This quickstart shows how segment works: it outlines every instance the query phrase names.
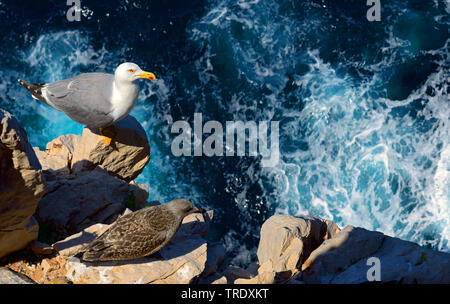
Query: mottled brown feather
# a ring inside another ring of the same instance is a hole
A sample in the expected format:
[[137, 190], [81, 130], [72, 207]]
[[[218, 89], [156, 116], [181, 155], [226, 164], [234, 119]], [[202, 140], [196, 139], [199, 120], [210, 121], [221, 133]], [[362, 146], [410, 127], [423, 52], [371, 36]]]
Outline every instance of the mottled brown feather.
[[[186, 200], [176, 200], [166, 204], [147, 208], [139, 210], [121, 217], [109, 228], [86, 247], [82, 259], [88, 261], [125, 260], [146, 256], [156, 252], [165, 246], [172, 238], [176, 233], [179, 228], [184, 217], [188, 214], [194, 212], [199, 212], [197, 208], [193, 206]], [[189, 205], [192, 207], [190, 210]]]

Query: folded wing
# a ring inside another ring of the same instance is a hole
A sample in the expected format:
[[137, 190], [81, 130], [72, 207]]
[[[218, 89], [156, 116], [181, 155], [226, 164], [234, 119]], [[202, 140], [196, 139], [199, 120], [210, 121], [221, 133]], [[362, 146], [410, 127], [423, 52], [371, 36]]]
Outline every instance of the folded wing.
[[113, 121], [111, 114], [112, 108], [111, 100], [113, 90], [114, 76], [109, 74], [99, 73], [87, 73], [71, 78], [46, 85], [43, 89], [44, 96], [48, 104], [54, 108], [68, 115], [73, 120], [89, 127], [102, 127], [110, 125]]

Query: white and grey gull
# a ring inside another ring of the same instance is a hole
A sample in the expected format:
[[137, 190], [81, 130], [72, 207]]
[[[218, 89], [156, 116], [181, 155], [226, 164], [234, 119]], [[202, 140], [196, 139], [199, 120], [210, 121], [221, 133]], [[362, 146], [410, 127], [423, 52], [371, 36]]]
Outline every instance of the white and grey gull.
[[[126, 62], [119, 65], [116, 69], [114, 75], [105, 73], [83, 73], [71, 78], [51, 83], [30, 83], [20, 79], [17, 81], [31, 93], [32, 97], [43, 102], [53, 108], [64, 113], [73, 120], [92, 129], [99, 129], [100, 133], [105, 136], [104, 129], [111, 126], [127, 116], [135, 106], [139, 92], [139, 88], [135, 81], [141, 78], [155, 80], [155, 75], [149, 72], [143, 71], [137, 64]], [[108, 145], [111, 140], [108, 136], [103, 137]]]

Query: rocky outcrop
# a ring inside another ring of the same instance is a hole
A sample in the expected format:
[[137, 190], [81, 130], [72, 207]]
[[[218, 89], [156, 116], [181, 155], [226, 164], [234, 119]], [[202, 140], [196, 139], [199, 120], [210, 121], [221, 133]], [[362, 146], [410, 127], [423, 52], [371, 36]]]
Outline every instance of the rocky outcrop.
[[75, 147], [79, 146], [79, 143], [82, 137], [77, 135], [71, 134], [67, 135], [62, 135], [48, 143], [47, 143], [45, 151], [41, 151], [39, 148], [35, 147], [33, 148], [35, 152], [44, 171], [50, 172], [54, 175], [58, 175], [69, 174], [72, 172], [72, 163], [73, 155]]
[[113, 140], [107, 145], [98, 130], [92, 130], [84, 127], [82, 136], [73, 134], [63, 135], [53, 140], [47, 144], [45, 151], [40, 151], [37, 147], [35, 150], [43, 169], [57, 175], [64, 174], [86, 172], [92, 171], [94, 168], [99, 167], [109, 174], [127, 182], [134, 180], [143, 170], [150, 159], [150, 148], [148, 140], [144, 130], [133, 116], [128, 116], [114, 125], [111, 132], [106, 132], [108, 136], [112, 136]]
[[[341, 230], [331, 221], [327, 221], [317, 218], [308, 216], [296, 217], [288, 215], [274, 215], [267, 220], [263, 225], [261, 229], [260, 241], [257, 253], [259, 265], [261, 265], [258, 275], [261, 275], [267, 272], [271, 273], [270, 276], [274, 277], [278, 275], [280, 277], [289, 278], [300, 266], [309, 254], [316, 248], [326, 239], [331, 237]], [[267, 278], [269, 275], [263, 275]]]
[[37, 238], [38, 234], [38, 224], [32, 216], [40, 199], [44, 193], [44, 185], [39, 162], [31, 146], [28, 141], [26, 132], [20, 125], [16, 119], [9, 113], [0, 109], [0, 257], [4, 256], [8, 254], [23, 248], [31, 241]]
[[[76, 256], [80, 249], [108, 228], [108, 225], [96, 224], [64, 240], [53, 244], [54, 255], [35, 264], [18, 261], [7, 267], [30, 278], [38, 283], [168, 283], [237, 284], [262, 284], [285, 283], [292, 284], [329, 283], [351, 284], [369, 282], [368, 273], [372, 265], [367, 262], [376, 257], [380, 262], [380, 279], [382, 283], [450, 283], [450, 258], [448, 253], [434, 251], [410, 242], [387, 236], [381, 233], [348, 226], [341, 231], [330, 221], [309, 217], [278, 216], [267, 223], [266, 227], [272, 227], [279, 232], [264, 234], [264, 239], [270, 235], [290, 241], [286, 242], [272, 240], [273, 247], [268, 259], [261, 264], [253, 263], [246, 269], [231, 265], [220, 265], [227, 253], [220, 244], [208, 244], [200, 235], [208, 231], [210, 215], [203, 219], [194, 214], [184, 219], [182, 227], [172, 241], [157, 254], [152, 256], [128, 261], [88, 263], [80, 261]], [[287, 253], [294, 253], [289, 247], [298, 242], [302, 242], [302, 251], [295, 251], [295, 257], [285, 259]], [[298, 259], [302, 261], [302, 256], [306, 258], [303, 264], [279, 262]], [[273, 252], [281, 253], [278, 260]], [[280, 271], [280, 265], [288, 269]], [[269, 247], [260, 249], [270, 252]], [[315, 249], [316, 241], [320, 243]], [[303, 254], [310, 251], [308, 256]]]
[[[387, 236], [382, 233], [351, 226], [347, 227], [341, 231], [332, 221], [306, 216], [274, 215], [262, 225], [260, 242], [258, 250], [258, 270], [251, 278], [243, 276], [234, 280], [234, 284], [265, 284], [280, 283], [303, 284], [330, 284], [358, 284], [372, 282], [375, 271], [379, 271], [379, 280], [383, 283], [450, 283], [450, 254], [436, 251], [422, 247], [414, 243]], [[220, 277], [214, 282], [219, 283], [227, 283], [226, 279]], [[373, 269], [375, 262], [379, 262], [379, 269]]]
[[205, 266], [205, 270], [202, 273], [202, 278], [206, 278], [214, 274], [218, 269], [219, 265], [224, 261], [226, 254], [226, 250], [224, 246], [222, 244], [218, 243], [214, 243], [212, 244], [208, 244], [207, 247], [207, 258]]
[[139, 175], [150, 159], [150, 150], [146, 135], [139, 123], [133, 117], [129, 116], [115, 124], [112, 142], [108, 146], [100, 135], [85, 127], [81, 136], [70, 134], [61, 136], [48, 143], [44, 152], [34, 148], [39, 161], [42, 165], [47, 187], [46, 192], [39, 204], [36, 213], [36, 217], [41, 226], [41, 239], [48, 243], [56, 241], [78, 232], [96, 223], [111, 223], [126, 208], [139, 209], [148, 198], [148, 187], [131, 180]]
[[7, 268], [0, 268], [0, 284], [35, 284], [32, 280], [25, 276], [11, 270]]
[[145, 187], [135, 182], [129, 183], [111, 176], [102, 169], [98, 167], [92, 171], [88, 171], [73, 175], [60, 175], [47, 178], [47, 189], [46, 193], [41, 200], [36, 211], [36, 216], [41, 225], [47, 228], [49, 234], [45, 236], [48, 240], [58, 240], [77, 232], [96, 223], [109, 223], [113, 221], [117, 215], [121, 212], [128, 206], [135, 208], [139, 208], [147, 199], [148, 193]]
[[[301, 270], [305, 273], [304, 278], [306, 281], [311, 283], [323, 281], [331, 281], [332, 276], [346, 268], [362, 258], [367, 257], [376, 252], [383, 242], [384, 236], [382, 233], [369, 231], [361, 228], [356, 228], [349, 226], [334, 237], [326, 241], [318, 248], [314, 250], [302, 266]], [[357, 248], [359, 249], [343, 253], [342, 251], [345, 247], [350, 248]]]
[[232, 284], [236, 283], [237, 280], [248, 280], [252, 278], [253, 277], [251, 273], [244, 269], [236, 266], [230, 265], [228, 265], [222, 273], [216, 278], [214, 276], [214, 280], [210, 283], [215, 284]]
[[362, 228], [356, 228], [352, 226], [348, 226], [333, 238], [326, 241], [313, 252], [302, 267], [303, 274], [302, 280], [307, 283], [341, 283], [345, 284], [368, 283], [368, 272], [372, 265], [368, 259], [375, 258], [379, 261], [379, 272], [381, 282], [413, 283], [423, 283], [427, 284], [440, 283], [450, 284], [450, 254], [424, 248], [414, 243], [387, 236], [379, 232], [369, 231]]
[[131, 116], [127, 117], [116, 123], [112, 134], [114, 137], [110, 145], [106, 145], [104, 140], [97, 130], [93, 130], [85, 128], [79, 142], [75, 147], [72, 160], [72, 171], [77, 172], [92, 170], [92, 166], [98, 166], [115, 176], [128, 182], [135, 179], [139, 175], [150, 160], [150, 148], [148, 140], [144, 130], [137, 120]]
[[[148, 162], [150, 150], [145, 132], [133, 117], [128, 117], [115, 125], [112, 143], [108, 145], [96, 131], [85, 128], [81, 136], [71, 134], [61, 136], [48, 143], [44, 152], [32, 147], [27, 142], [25, 133], [16, 120], [6, 113], [2, 117], [1, 168], [3, 197], [0, 216], [5, 218], [1, 223], [10, 230], [3, 232], [0, 245], [8, 248], [7, 254], [29, 245], [22, 253], [25, 257], [33, 256], [32, 260], [15, 258], [0, 275], [8, 282], [17, 281], [27, 277], [31, 278], [30, 282], [46, 283], [189, 283], [197, 281], [200, 276], [207, 276], [215, 271], [225, 256], [225, 248], [219, 244], [208, 244], [203, 238], [207, 233], [213, 215], [212, 211], [203, 214], [191, 214], [185, 218], [179, 231], [166, 246], [155, 255], [135, 260], [91, 263], [80, 261], [76, 254], [88, 243], [103, 232], [122, 213], [148, 206], [160, 203], [156, 202], [145, 203], [148, 197], [148, 187], [133, 181]], [[32, 241], [38, 236], [38, 226], [33, 214], [41, 225], [39, 232], [40, 241]], [[30, 233], [30, 238], [19, 233]], [[54, 243], [51, 247], [46, 244]]]
[[[128, 117], [113, 129], [114, 140], [107, 146], [102, 137], [92, 130], [84, 129], [83, 135], [63, 135], [48, 143], [45, 151], [31, 148], [24, 131], [15, 118], [0, 109], [0, 257], [26, 247], [23, 259], [16, 257], [0, 270], [0, 283], [155, 283], [267, 284], [280, 283], [300, 284], [319, 283], [366, 283], [373, 275], [372, 271], [379, 272], [377, 278], [383, 282], [410, 283], [450, 283], [450, 254], [423, 248], [416, 244], [357, 227], [348, 226], [342, 230], [332, 221], [309, 216], [273, 215], [262, 225], [257, 260], [245, 269], [224, 263], [229, 260], [224, 246], [219, 243], [208, 243], [205, 239], [214, 213], [192, 214], [185, 218], [180, 229], [167, 246], [152, 256], [126, 261], [92, 263], [80, 261], [77, 255], [83, 247], [108, 228], [117, 217], [143, 207], [158, 204], [160, 202], [147, 202], [148, 188], [132, 180], [142, 171], [150, 156], [148, 141], [141, 127], [134, 118]], [[38, 234], [38, 224], [39, 220], [39, 241], [35, 240]], [[378, 269], [371, 269], [376, 261]], [[4, 256], [2, 264], [9, 259]]]

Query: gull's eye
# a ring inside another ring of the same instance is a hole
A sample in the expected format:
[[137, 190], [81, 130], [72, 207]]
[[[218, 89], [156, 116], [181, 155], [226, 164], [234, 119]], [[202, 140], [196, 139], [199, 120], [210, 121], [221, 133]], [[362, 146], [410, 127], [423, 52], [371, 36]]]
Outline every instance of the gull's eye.
[[132, 69], [127, 70], [132, 73], [134, 73], [134, 70]]

